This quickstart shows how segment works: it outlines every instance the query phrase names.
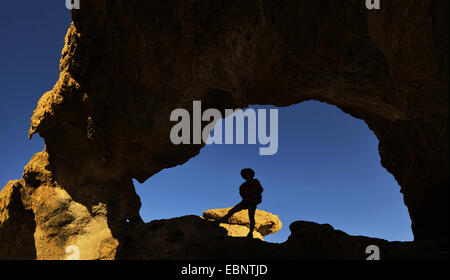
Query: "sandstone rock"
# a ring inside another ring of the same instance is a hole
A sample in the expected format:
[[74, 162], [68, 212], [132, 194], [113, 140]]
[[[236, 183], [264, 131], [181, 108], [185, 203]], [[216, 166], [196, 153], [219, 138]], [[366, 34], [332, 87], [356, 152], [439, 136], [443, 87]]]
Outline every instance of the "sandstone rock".
[[[350, 259], [357, 260], [365, 260], [369, 255], [366, 251], [367, 247], [373, 245], [377, 246], [379, 250], [381, 260], [410, 259], [445, 259], [448, 255], [448, 240], [442, 239], [443, 240], [412, 242], [391, 242], [382, 239], [363, 236], [352, 236], [340, 230], [336, 230], [330, 224], [318, 224], [313, 222], [303, 221], [296, 221], [290, 225], [291, 234], [288, 239], [283, 245], [285, 249], [286, 258], [299, 258], [301, 256], [310, 259], [315, 259], [346, 260]], [[290, 251], [296, 247], [297, 253]]]
[[27, 209], [22, 202], [22, 198], [25, 194], [24, 187], [24, 180], [20, 180], [16, 181], [11, 181], [0, 191], [0, 259], [12, 259], [16, 260], [31, 259], [36, 259], [36, 253], [34, 233], [36, 226], [34, 219], [33, 211], [31, 209]]
[[[249, 227], [247, 226], [236, 224], [232, 224], [222, 223], [219, 225], [227, 230], [227, 232], [228, 236], [237, 237], [245, 237], [248, 235], [249, 231]], [[253, 238], [257, 238], [261, 240], [264, 240], [264, 236], [259, 232], [255, 230], [253, 233]]]
[[[307, 0], [297, 1], [231, 1], [218, 4], [213, 1], [155, 1], [85, 1], [82, 9], [72, 11], [73, 22], [67, 33], [60, 63], [60, 76], [53, 89], [43, 94], [31, 119], [30, 136], [37, 133], [45, 139], [46, 149], [34, 157], [24, 171], [24, 180], [8, 184], [2, 191], [2, 221], [0, 225], [0, 258], [24, 258], [61, 259], [66, 247], [79, 240], [86, 258], [122, 258], [133, 255], [158, 257], [142, 244], [139, 235], [130, 234], [130, 227], [123, 224], [139, 215], [140, 201], [134, 190], [132, 178], [142, 182], [163, 169], [182, 164], [198, 154], [203, 145], [173, 145], [170, 141], [170, 112], [176, 108], [190, 108], [193, 100], [200, 100], [205, 108], [243, 108], [253, 104], [286, 106], [313, 99], [335, 105], [345, 112], [365, 121], [378, 138], [381, 163], [398, 181], [412, 220], [412, 228], [416, 243], [396, 244], [401, 247], [420, 246], [433, 248], [449, 235], [449, 107], [449, 22], [449, 1], [415, 0], [392, 0], [378, 12], [368, 11], [362, 1]], [[292, 248], [285, 251], [259, 240], [253, 240], [250, 245], [240, 238], [211, 243], [208, 248], [217, 253], [213, 246], [235, 258], [267, 255], [279, 257], [288, 252], [299, 258], [301, 253]], [[217, 256], [204, 252], [198, 242], [195, 253], [182, 246], [175, 251], [163, 250], [160, 256], [172, 257]], [[322, 237], [337, 236], [336, 243], [355, 239], [326, 229]], [[331, 252], [317, 242], [319, 254], [309, 251], [317, 258]], [[145, 225], [136, 225], [142, 234], [146, 237]], [[30, 233], [36, 233], [34, 243]]]
[[9, 183], [0, 193], [0, 245], [0, 259], [16, 258], [21, 259], [48, 259], [61, 260], [67, 257], [65, 249], [69, 246], [77, 246], [80, 252], [80, 259], [114, 259], [118, 240], [113, 238], [108, 226], [105, 205], [99, 204], [89, 211], [85, 206], [72, 200], [66, 191], [57, 186], [45, 185], [38, 188], [30, 187], [25, 184], [24, 180]]
[[[274, 215], [268, 212], [261, 210], [257, 209], [255, 215], [255, 231], [259, 233], [262, 237], [276, 232], [280, 230], [282, 226], [282, 224], [277, 215]], [[249, 231], [249, 227], [250, 223], [248, 215], [248, 210], [243, 210], [236, 213], [225, 223], [220, 225], [229, 230], [229, 236], [246, 236]], [[231, 208], [213, 209], [207, 210], [203, 212], [203, 217], [207, 219], [217, 220], [226, 215]], [[247, 229], [242, 228], [238, 226], [245, 226]]]
[[360, 236], [351, 236], [326, 224], [322, 225], [313, 222], [299, 221], [291, 224], [292, 234], [288, 241], [280, 244], [265, 242], [258, 239], [250, 239], [243, 237], [230, 237], [224, 228], [198, 216], [190, 215], [181, 217], [153, 221], [146, 224], [124, 225], [121, 238], [116, 257], [120, 259], [206, 259], [227, 260], [231, 259], [264, 260], [298, 260], [321, 259], [362, 260], [367, 259], [366, 246], [375, 245], [379, 246], [382, 260], [401, 259], [443, 259], [448, 258], [448, 250], [443, 252], [441, 248], [448, 248], [448, 241], [410, 242], [389, 242], [385, 240]]

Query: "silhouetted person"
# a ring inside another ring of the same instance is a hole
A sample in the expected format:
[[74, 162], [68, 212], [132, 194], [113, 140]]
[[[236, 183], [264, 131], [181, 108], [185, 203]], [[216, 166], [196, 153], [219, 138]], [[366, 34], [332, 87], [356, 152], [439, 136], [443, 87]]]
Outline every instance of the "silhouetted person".
[[247, 237], [253, 237], [253, 233], [255, 226], [255, 214], [257, 205], [262, 202], [262, 195], [263, 189], [260, 183], [257, 179], [254, 179], [255, 173], [251, 168], [241, 169], [241, 175], [246, 181], [240, 186], [239, 191], [242, 198], [242, 201], [232, 208], [227, 214], [217, 221], [217, 223], [225, 222], [235, 213], [245, 209], [248, 209], [249, 218], [250, 222], [250, 231]]

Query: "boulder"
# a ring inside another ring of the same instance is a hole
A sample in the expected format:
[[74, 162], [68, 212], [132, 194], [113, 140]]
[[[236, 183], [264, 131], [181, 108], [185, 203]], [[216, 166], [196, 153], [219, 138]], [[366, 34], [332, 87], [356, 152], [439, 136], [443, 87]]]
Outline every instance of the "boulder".
[[[318, 100], [338, 107], [354, 117], [364, 120], [378, 138], [381, 163], [397, 180], [412, 222], [415, 244], [426, 247], [449, 236], [449, 76], [448, 1], [416, 0], [392, 0], [378, 12], [368, 11], [362, 1], [298, 1], [225, 1], [219, 5], [213, 1], [83, 1], [84, 8], [72, 11], [73, 22], [67, 33], [60, 63], [60, 75], [53, 88], [42, 96], [32, 116], [29, 137], [37, 133], [45, 140], [45, 149], [30, 160], [19, 183], [9, 183], [1, 193], [0, 258], [61, 259], [67, 246], [80, 245], [82, 259], [118, 259], [140, 254], [150, 258], [156, 243], [146, 251], [138, 234], [127, 237], [134, 230], [122, 225], [138, 216], [141, 203], [133, 185], [133, 179], [143, 182], [161, 170], [183, 164], [199, 154], [204, 145], [174, 145], [170, 140], [170, 113], [177, 108], [189, 108], [194, 100], [202, 101], [203, 108], [243, 108], [256, 104], [284, 107], [308, 100]], [[229, 238], [243, 247], [231, 247], [227, 238], [227, 247], [204, 240], [220, 247], [217, 255], [204, 255], [187, 250], [165, 251], [171, 258], [224, 256], [223, 249], [228, 248], [232, 258], [276, 256], [263, 241]], [[254, 244], [254, 251], [247, 253], [249, 242]], [[326, 230], [323, 239], [336, 233]], [[325, 249], [319, 257], [331, 257]], [[288, 241], [295, 255], [300, 252]]]
[[[222, 223], [219, 225], [227, 230], [227, 234], [228, 236], [237, 237], [245, 237], [248, 235], [249, 231], [249, 226], [233, 224]], [[261, 240], [264, 240], [264, 238], [259, 232], [255, 230], [253, 233], [253, 238], [257, 238]]]
[[[277, 232], [282, 228], [282, 224], [278, 216], [273, 214], [266, 211], [261, 210], [257, 209], [255, 215], [255, 229], [254, 236], [263, 240], [264, 236]], [[248, 214], [248, 210], [243, 210], [236, 213], [225, 223], [219, 224], [227, 230], [229, 236], [245, 236], [249, 233], [250, 222]], [[231, 208], [211, 209], [207, 210], [203, 212], [203, 218], [211, 220], [217, 220], [221, 218], [226, 215]]]

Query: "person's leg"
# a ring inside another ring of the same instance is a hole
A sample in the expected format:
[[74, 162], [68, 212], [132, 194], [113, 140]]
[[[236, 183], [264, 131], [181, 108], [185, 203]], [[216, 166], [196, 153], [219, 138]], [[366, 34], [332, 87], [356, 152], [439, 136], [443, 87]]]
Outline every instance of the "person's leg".
[[256, 205], [251, 205], [248, 207], [248, 211], [250, 223], [250, 230], [248, 236], [253, 238], [253, 232], [255, 228], [255, 219]]
[[242, 201], [239, 203], [231, 209], [229, 211], [226, 215], [216, 221], [219, 223], [226, 222], [231, 216], [237, 212], [238, 212], [244, 209], [245, 205], [246, 204]]

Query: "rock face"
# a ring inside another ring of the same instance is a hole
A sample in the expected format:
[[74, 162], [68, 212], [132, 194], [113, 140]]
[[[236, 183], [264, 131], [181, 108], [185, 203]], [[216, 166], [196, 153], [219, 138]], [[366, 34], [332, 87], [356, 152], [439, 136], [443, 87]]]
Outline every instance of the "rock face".
[[[291, 234], [287, 241], [282, 244], [287, 258], [292, 258], [342, 260], [352, 259], [357, 260], [363, 260], [367, 258], [371, 255], [371, 251], [366, 251], [368, 247], [374, 245], [378, 247], [379, 251], [379, 256], [381, 260], [409, 259], [444, 259], [448, 258], [448, 239], [429, 241], [401, 242], [389, 242], [383, 239], [371, 238], [363, 236], [351, 236], [340, 230], [335, 230], [330, 224], [318, 224], [313, 222], [301, 221], [296, 221], [290, 225]], [[298, 252], [293, 251], [294, 247]]]
[[[61, 259], [68, 245], [82, 246], [82, 258], [118, 259], [130, 252], [136, 253], [138, 240], [128, 240], [129, 229], [139, 215], [140, 201], [134, 190], [132, 178], [142, 182], [162, 169], [182, 164], [199, 153], [202, 145], [172, 145], [169, 137], [171, 111], [176, 108], [191, 108], [192, 100], [202, 100], [202, 108], [241, 108], [253, 104], [289, 105], [312, 99], [335, 105], [353, 116], [364, 120], [378, 137], [381, 163], [398, 181], [410, 214], [416, 245], [449, 237], [449, 133], [448, 129], [449, 49], [449, 1], [427, 0], [392, 0], [379, 11], [367, 11], [363, 1], [307, 0], [291, 1], [265, 0], [216, 2], [200, 0], [188, 1], [156, 1], [99, 0], [83, 2], [83, 8], [72, 12], [73, 23], [67, 33], [60, 63], [60, 76], [53, 89], [42, 96], [32, 117], [29, 136], [37, 133], [45, 139], [46, 149], [34, 156], [24, 170], [23, 179], [8, 184], [1, 192], [0, 241], [0, 258]], [[269, 246], [253, 242], [260, 255]], [[235, 251], [234, 257], [248, 256], [248, 251]], [[145, 229], [145, 225], [133, 225]]]
[[384, 260], [399, 259], [425, 259], [448, 258], [448, 240], [420, 242], [389, 242], [385, 240], [360, 236], [351, 236], [326, 224], [322, 225], [313, 222], [299, 221], [291, 225], [292, 234], [286, 242], [280, 244], [264, 242], [258, 239], [249, 239], [245, 237], [230, 237], [224, 228], [218, 226], [213, 222], [193, 215], [163, 220], [158, 220], [145, 224], [123, 225], [124, 234], [117, 249], [116, 258], [123, 259], [175, 259], [211, 259], [228, 260], [233, 259], [278, 260], [282, 259], [291, 260], [325, 259], [358, 260], [364, 260], [369, 256], [366, 252], [366, 248], [371, 245], [377, 245], [380, 251], [380, 259]]
[[[232, 224], [222, 223], [219, 225], [227, 230], [227, 234], [228, 236], [237, 237], [245, 237], [248, 235], [249, 231], [249, 227], [242, 225]], [[264, 240], [264, 236], [259, 233], [258, 231], [254, 231], [253, 234], [253, 238], [257, 238], [261, 240]]]
[[[257, 209], [255, 213], [255, 228], [254, 237], [258, 238], [262, 240], [264, 236], [277, 232], [282, 228], [282, 224], [278, 216], [262, 210]], [[236, 236], [245, 237], [249, 233], [250, 223], [248, 214], [248, 210], [243, 210], [236, 213], [226, 222], [219, 225], [223, 227], [228, 231], [228, 236]], [[214, 221], [219, 219], [226, 215], [231, 208], [211, 209], [207, 210], [203, 212], [203, 218], [209, 219]]]
[[25, 181], [20, 180], [18, 181], [10, 181], [2, 190], [0, 194], [0, 259], [36, 259], [36, 253], [34, 234], [36, 227], [33, 211], [29, 207], [29, 205], [24, 205], [22, 197], [27, 195], [23, 186]]

